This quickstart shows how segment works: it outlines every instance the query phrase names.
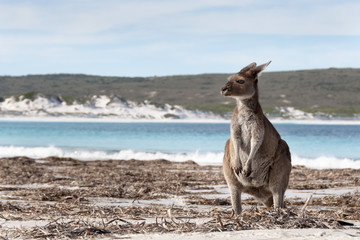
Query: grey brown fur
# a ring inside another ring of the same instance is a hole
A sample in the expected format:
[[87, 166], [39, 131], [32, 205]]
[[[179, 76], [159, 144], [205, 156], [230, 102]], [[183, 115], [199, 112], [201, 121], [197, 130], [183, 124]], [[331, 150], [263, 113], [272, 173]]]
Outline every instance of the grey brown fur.
[[226, 143], [223, 164], [224, 175], [230, 191], [232, 204], [234, 210], [236, 214], [240, 214], [241, 210], [241, 193], [244, 192], [252, 195], [268, 207], [274, 205], [275, 209], [284, 207], [284, 194], [288, 185], [291, 168], [291, 157], [288, 145], [280, 136], [274, 127], [263, 113], [262, 109], [259, 103], [258, 90], [258, 75], [271, 63], [269, 62], [258, 66], [254, 63], [249, 64], [238, 73], [230, 76], [227, 83], [223, 86], [221, 92], [223, 95], [235, 98], [237, 104], [233, 112], [230, 128], [230, 138]]

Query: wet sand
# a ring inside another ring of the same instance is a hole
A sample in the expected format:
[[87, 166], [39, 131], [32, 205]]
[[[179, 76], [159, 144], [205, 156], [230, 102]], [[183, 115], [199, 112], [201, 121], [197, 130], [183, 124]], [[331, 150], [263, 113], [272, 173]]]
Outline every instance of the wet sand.
[[[268, 234], [272, 231], [289, 234], [296, 229], [319, 229], [332, 239], [336, 239], [336, 232], [343, 231], [346, 236], [351, 235], [360, 237], [360, 169], [330, 169], [320, 170], [310, 169], [300, 166], [293, 166], [289, 188], [286, 194], [286, 208], [279, 211], [265, 208], [248, 195], [243, 195], [243, 212], [240, 218], [232, 215], [229, 193], [222, 172], [221, 166], [200, 166], [192, 161], [178, 163], [165, 160], [147, 161], [130, 160], [126, 161], [111, 160], [105, 161], [83, 161], [52, 157], [44, 159], [31, 159], [26, 157], [0, 158], [0, 239], [21, 239], [92, 238], [101, 239], [123, 237], [140, 239], [149, 237], [158, 238], [171, 234], [185, 234], [189, 239], [201, 236], [219, 236], [217, 232], [226, 232], [231, 238], [237, 234], [249, 234], [256, 236], [251, 231], [260, 230]], [[313, 200], [304, 207], [305, 202], [311, 195]]]

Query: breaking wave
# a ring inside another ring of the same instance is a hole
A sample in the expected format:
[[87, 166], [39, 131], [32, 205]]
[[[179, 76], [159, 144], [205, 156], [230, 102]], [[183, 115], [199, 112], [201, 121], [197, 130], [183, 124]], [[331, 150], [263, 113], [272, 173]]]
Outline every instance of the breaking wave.
[[119, 160], [128, 160], [132, 159], [143, 160], [149, 160], [164, 159], [172, 161], [180, 162], [192, 160], [202, 165], [210, 164], [215, 165], [220, 165], [222, 162], [223, 153], [215, 153], [211, 152], [203, 153], [197, 151], [190, 153], [175, 153], [153, 152], [136, 152], [132, 150], [109, 151], [105, 151], [82, 149], [64, 149], [52, 146], [46, 147], [29, 147], [7, 146], [0, 146], [0, 157], [26, 156], [32, 158], [45, 158], [51, 156], [71, 158], [82, 160], [106, 160], [110, 159]]
[[[180, 162], [192, 160], [201, 165], [222, 165], [223, 152], [202, 152], [198, 151], [187, 153], [175, 153], [153, 152], [138, 152], [131, 150], [109, 151], [104, 151], [84, 149], [65, 149], [53, 146], [43, 147], [32, 147], [10, 146], [0, 146], [0, 157], [5, 157], [26, 156], [32, 158], [45, 158], [51, 156], [71, 158], [82, 160], [106, 160], [110, 159], [119, 160], [128, 160], [132, 159], [143, 160], [149, 160], [164, 159], [172, 161]], [[303, 165], [310, 168], [320, 169], [331, 168], [347, 168], [360, 169], [360, 159], [352, 159], [323, 156], [312, 158], [304, 158], [293, 154], [292, 157], [292, 165]]]
[[314, 158], [303, 158], [296, 155], [292, 155], [292, 164], [295, 165], [303, 165], [309, 168], [320, 169], [329, 169], [327, 168], [336, 169], [351, 168], [355, 169], [359, 169], [360, 167], [360, 159], [356, 159], [340, 158], [326, 156], [322, 156]]

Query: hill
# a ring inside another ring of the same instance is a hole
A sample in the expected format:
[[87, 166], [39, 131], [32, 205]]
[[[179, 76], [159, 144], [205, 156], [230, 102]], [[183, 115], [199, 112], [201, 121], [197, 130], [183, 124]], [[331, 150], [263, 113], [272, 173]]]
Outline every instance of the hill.
[[[76, 101], [84, 101], [97, 94], [110, 96], [115, 95], [122, 99], [138, 102], [148, 100], [155, 104], [161, 104], [181, 105], [189, 109], [198, 109], [223, 114], [232, 110], [235, 101], [220, 95], [220, 89], [230, 74], [210, 74], [155, 77], [111, 77], [76, 74], [51, 74], [49, 75], [5, 76], [0, 76], [0, 100], [10, 96], [19, 96], [25, 93], [25, 97], [30, 98], [39, 92], [48, 96], [60, 96], [68, 102]], [[259, 81], [260, 101], [266, 113], [275, 113], [279, 107], [287, 107], [291, 106], [307, 112], [318, 112], [331, 113], [341, 116], [351, 116], [355, 113], [360, 113], [360, 69], [341, 69], [332, 68], [328, 69], [274, 72], [264, 72]]]

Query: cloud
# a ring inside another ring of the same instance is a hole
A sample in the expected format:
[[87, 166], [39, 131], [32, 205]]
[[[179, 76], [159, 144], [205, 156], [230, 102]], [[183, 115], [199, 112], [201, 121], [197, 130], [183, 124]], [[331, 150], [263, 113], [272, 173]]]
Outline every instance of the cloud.
[[189, 34], [229, 34], [233, 33], [252, 34], [332, 35], [360, 35], [360, 28], [355, 28], [353, 24], [360, 21], [359, 9], [360, 3], [355, 1], [347, 1], [341, 2], [335, 1], [278, 1], [282, 4], [270, 3], [266, 1], [193, 1], [188, 0], [180, 1], [105, 1], [52, 1], [47, 4], [35, 4], [38, 2], [14, 3], [0, 4], [0, 29], [22, 29], [67, 34], [95, 34], [113, 30], [121, 34], [121, 30], [132, 28], [141, 31], [148, 29], [152, 31], [158, 29], [173, 32], [177, 31]]
[[359, 67], [360, 28], [354, 27], [354, 23], [360, 22], [360, 1], [309, 0], [297, 1], [281, 1], [271, 2], [263, 0], [256, 1], [216, 0], [183, 1], [143, 0], [124, 1], [108, 0], [98, 1], [41, 0], [37, 1], [0, 1], [0, 62], [6, 65], [4, 73], [29, 73], [33, 69], [24, 66], [23, 62], [30, 62], [37, 72], [70, 71], [98, 74], [143, 75], [212, 72], [231, 72], [249, 61], [262, 61], [273, 60], [272, 70], [285, 69], [313, 68], [331, 66], [348, 66]]
[[187, 25], [194, 32], [201, 34], [266, 34], [273, 35], [277, 34], [284, 35], [360, 35], [360, 28], [354, 28], [354, 22], [360, 22], [360, 16], [358, 13], [360, 9], [360, 3], [356, 2], [346, 3], [329, 4], [322, 1], [285, 1], [280, 5], [269, 6], [268, 4], [253, 4], [244, 6], [235, 4], [226, 10], [220, 11], [213, 9], [213, 11], [195, 11], [185, 19], [179, 22], [171, 21], [167, 24], [173, 24], [181, 29], [187, 29]]

